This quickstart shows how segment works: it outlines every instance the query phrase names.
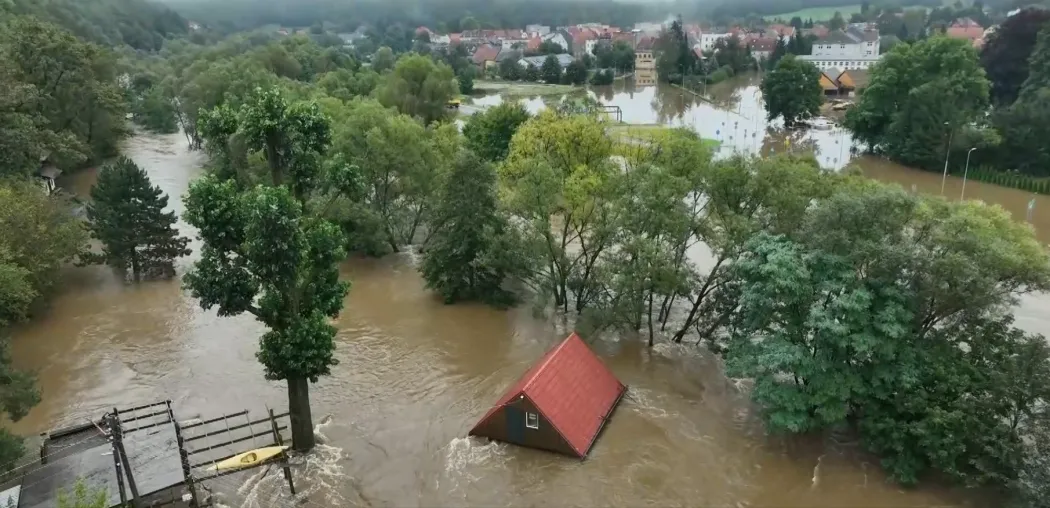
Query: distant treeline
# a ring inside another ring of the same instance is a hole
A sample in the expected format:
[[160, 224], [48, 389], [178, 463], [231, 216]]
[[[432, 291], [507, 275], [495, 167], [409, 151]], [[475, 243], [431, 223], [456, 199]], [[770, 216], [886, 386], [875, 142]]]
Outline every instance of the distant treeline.
[[[776, 14], [788, 13], [803, 9], [811, 8], [856, 6], [860, 2], [856, 0], [733, 0], [723, 2], [711, 11], [712, 19], [729, 18], [741, 18], [753, 15], [765, 16]], [[926, 6], [932, 8], [942, 6], [942, 0], [892, 0], [888, 1], [868, 2], [873, 7], [893, 7]]]
[[337, 30], [352, 30], [361, 24], [385, 26], [396, 22], [404, 25], [425, 26], [441, 31], [456, 32], [473, 27], [474, 21], [481, 28], [523, 27], [529, 23], [555, 26], [588, 22], [598, 22], [626, 28], [641, 20], [667, 18], [672, 11], [667, 4], [658, 6], [602, 0], [592, 1], [541, 0], [530, 1], [514, 0], [481, 1], [477, 0], [398, 0], [386, 1], [368, 0], [351, 2], [344, 0], [231, 0], [220, 2], [209, 0], [173, 0], [170, 5], [188, 19], [206, 24], [223, 32], [241, 31], [268, 25], [306, 27], [324, 21]]
[[15, 15], [31, 15], [40, 20], [57, 24], [85, 40], [108, 46], [126, 45], [139, 50], [159, 50], [166, 39], [187, 34], [188, 28], [186, 20], [166, 6], [142, 0], [0, 0], [0, 19]]

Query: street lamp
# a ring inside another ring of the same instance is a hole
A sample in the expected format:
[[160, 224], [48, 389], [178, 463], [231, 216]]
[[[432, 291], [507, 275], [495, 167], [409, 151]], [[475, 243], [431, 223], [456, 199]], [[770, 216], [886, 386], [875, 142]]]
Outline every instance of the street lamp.
[[962, 189], [960, 197], [960, 201], [964, 199], [966, 183], [968, 171], [968, 167], [970, 156], [975, 149], [976, 151], [976, 147], [972, 147], [967, 154], [966, 163], [964, 171], [964, 176], [962, 184]]
[[[953, 133], [951, 129], [946, 150], [946, 154], [942, 179], [941, 195], [943, 196], [948, 168], [949, 157], [950, 153], [951, 142]], [[943, 125], [948, 126], [949, 122], [945, 121]]]

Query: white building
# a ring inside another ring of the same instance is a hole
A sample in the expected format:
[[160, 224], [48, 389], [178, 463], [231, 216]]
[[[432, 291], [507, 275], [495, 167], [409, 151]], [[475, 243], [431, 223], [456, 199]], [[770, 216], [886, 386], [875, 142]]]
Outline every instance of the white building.
[[517, 49], [524, 50], [527, 45], [528, 41], [526, 38], [516, 38], [509, 37], [505, 38], [499, 39], [499, 43], [500, 43], [503, 51], [515, 50]]
[[698, 45], [694, 45], [694, 49], [697, 47], [704, 52], [707, 52], [713, 50], [716, 43], [721, 40], [731, 37], [731, 33], [701, 33]]
[[641, 22], [643, 23], [636, 23], [634, 26], [634, 30], [644, 33], [649, 34], [657, 34], [661, 32], [663, 28], [663, 23]]
[[542, 41], [550, 41], [557, 44], [563, 48], [567, 50], [570, 48], [570, 44], [566, 37], [563, 33], [559, 32], [552, 32], [542, 37]]
[[595, 47], [599, 44], [600, 41], [596, 39], [589, 39], [585, 41], [585, 50], [587, 55], [593, 55]]
[[544, 36], [550, 33], [552, 29], [548, 26], [535, 24], [530, 24], [526, 26], [526, 32], [531, 36]]
[[812, 62], [821, 70], [836, 68], [843, 70], [867, 69], [880, 59], [880, 42], [878, 30], [870, 27], [865, 24], [851, 24], [843, 31], [831, 32], [825, 37], [814, 42], [811, 54], [799, 57], [800, 59]]

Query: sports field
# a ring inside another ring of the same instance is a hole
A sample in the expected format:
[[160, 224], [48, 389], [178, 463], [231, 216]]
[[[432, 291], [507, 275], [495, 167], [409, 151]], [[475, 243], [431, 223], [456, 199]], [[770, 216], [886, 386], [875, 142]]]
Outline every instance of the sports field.
[[851, 14], [861, 12], [861, 4], [857, 4], [831, 7], [820, 7], [808, 8], [786, 13], [765, 16], [765, 19], [771, 20], [778, 18], [788, 21], [795, 16], [799, 17], [804, 21], [810, 19], [817, 21], [826, 21], [831, 19], [836, 11], [840, 12], [844, 19], [848, 20]]

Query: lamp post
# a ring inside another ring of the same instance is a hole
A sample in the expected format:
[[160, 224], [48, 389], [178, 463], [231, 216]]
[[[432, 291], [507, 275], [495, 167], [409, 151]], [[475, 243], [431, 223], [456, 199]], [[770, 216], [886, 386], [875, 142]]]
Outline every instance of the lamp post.
[[[942, 179], [941, 194], [943, 197], [946, 180], [950, 151], [951, 142], [953, 134], [953, 132], [951, 129], [950, 132], [948, 142], [946, 149], [946, 154]], [[945, 121], [943, 125], [948, 126], [949, 122]]]
[[966, 162], [964, 170], [964, 176], [962, 184], [962, 189], [960, 197], [960, 201], [964, 199], [966, 183], [968, 171], [968, 167], [970, 156], [975, 149], [976, 151], [976, 147], [972, 147], [967, 154]]

